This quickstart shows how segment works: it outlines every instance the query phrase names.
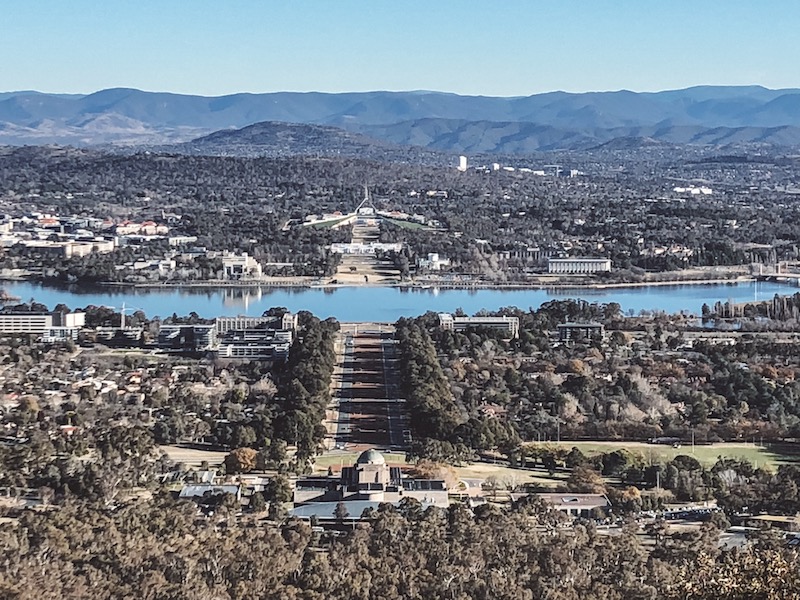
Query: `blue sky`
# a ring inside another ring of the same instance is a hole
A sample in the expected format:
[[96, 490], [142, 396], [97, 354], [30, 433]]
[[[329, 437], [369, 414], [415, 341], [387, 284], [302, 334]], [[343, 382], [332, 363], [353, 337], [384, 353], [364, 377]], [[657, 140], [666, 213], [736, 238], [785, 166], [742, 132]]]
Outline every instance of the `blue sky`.
[[110, 87], [134, 87], [147, 90], [216, 95], [238, 92], [298, 91], [437, 90], [468, 94], [514, 96], [555, 90], [578, 91], [628, 89], [646, 92], [705, 84], [758, 84], [770, 87], [800, 87], [800, 3], [795, 0], [742, 1], [738, 0], [548, 0], [497, 0], [493, 2], [472, 0], [318, 0], [296, 1], [247, 0], [1, 0], [0, 23], [0, 91], [33, 89], [50, 92], [83, 93]]

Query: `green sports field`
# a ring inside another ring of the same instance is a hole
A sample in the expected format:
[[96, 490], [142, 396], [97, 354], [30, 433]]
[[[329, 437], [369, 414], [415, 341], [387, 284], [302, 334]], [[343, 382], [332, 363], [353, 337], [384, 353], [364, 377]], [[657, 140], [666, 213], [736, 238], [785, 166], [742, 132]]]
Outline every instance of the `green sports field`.
[[744, 459], [759, 467], [764, 467], [773, 470], [781, 464], [800, 460], [800, 455], [794, 455], [787, 453], [782, 453], [772, 447], [749, 443], [722, 443], [710, 445], [683, 445], [677, 449], [667, 445], [648, 444], [641, 442], [562, 442], [551, 446], [559, 446], [569, 449], [576, 447], [587, 455], [612, 452], [619, 449], [641, 454], [648, 463], [657, 464], [667, 462], [679, 455], [693, 456], [702, 464], [707, 467], [712, 466], [720, 457], [727, 458]]
[[[588, 456], [611, 452], [621, 449], [640, 454], [647, 464], [664, 464], [679, 455], [692, 456], [705, 466], [710, 467], [721, 457], [747, 460], [758, 467], [774, 470], [780, 465], [800, 461], [800, 447], [788, 443], [780, 447], [754, 445], [750, 443], [722, 443], [711, 445], [685, 445], [675, 449], [671, 446], [650, 444], [639, 442], [567, 442], [557, 443], [541, 443], [543, 447], [560, 447], [568, 450], [575, 446]], [[556, 485], [568, 476], [566, 472], [558, 472], [550, 476], [544, 469], [515, 469], [508, 466], [502, 460], [497, 463], [479, 462], [455, 468], [459, 476], [467, 478], [486, 478], [491, 476], [516, 480], [519, 483], [538, 483], [544, 485]], [[332, 465], [337, 471], [339, 466], [349, 466], [354, 463], [359, 453], [355, 452], [337, 452], [316, 457], [314, 472], [324, 472]], [[383, 453], [388, 463], [396, 465], [406, 464], [404, 453]]]

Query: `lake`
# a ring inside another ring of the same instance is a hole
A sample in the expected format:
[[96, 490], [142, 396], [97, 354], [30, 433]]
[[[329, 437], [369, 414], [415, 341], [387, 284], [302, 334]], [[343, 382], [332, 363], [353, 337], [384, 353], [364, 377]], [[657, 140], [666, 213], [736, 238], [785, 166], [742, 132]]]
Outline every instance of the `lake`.
[[453, 312], [457, 307], [472, 315], [481, 309], [496, 310], [502, 307], [514, 306], [524, 309], [537, 308], [550, 300], [576, 298], [599, 303], [618, 302], [626, 312], [654, 311], [700, 313], [703, 303], [711, 305], [718, 301], [751, 302], [771, 299], [775, 294], [788, 295], [800, 291], [796, 286], [771, 282], [745, 282], [733, 284], [678, 285], [604, 289], [585, 288], [528, 290], [454, 289], [427, 289], [383, 287], [293, 288], [254, 287], [224, 288], [172, 287], [164, 288], [54, 287], [26, 281], [0, 282], [0, 288], [26, 302], [33, 299], [52, 308], [60, 302], [74, 309], [94, 305], [105, 305], [120, 309], [124, 303], [127, 308], [143, 310], [149, 317], [187, 314], [193, 311], [202, 317], [211, 318], [218, 316], [259, 315], [270, 307], [283, 306], [292, 311], [307, 310], [322, 318], [333, 316], [344, 322], [393, 322], [402, 316], [417, 316], [429, 310], [436, 312]]

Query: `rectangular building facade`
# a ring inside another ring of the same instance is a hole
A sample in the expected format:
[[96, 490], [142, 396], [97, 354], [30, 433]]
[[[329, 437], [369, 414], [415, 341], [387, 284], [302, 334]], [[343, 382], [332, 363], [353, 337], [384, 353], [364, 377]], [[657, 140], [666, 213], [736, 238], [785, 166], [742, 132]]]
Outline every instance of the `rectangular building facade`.
[[611, 271], [612, 265], [611, 260], [606, 258], [584, 258], [576, 257], [574, 258], [552, 258], [548, 259], [548, 273], [555, 274], [587, 274]]
[[471, 328], [482, 327], [507, 331], [511, 337], [518, 337], [519, 333], [519, 318], [514, 316], [478, 317], [458, 316], [454, 316], [448, 313], [439, 313], [440, 325], [444, 330], [463, 331]]
[[0, 314], [0, 333], [7, 334], [24, 334], [43, 335], [45, 332], [53, 327], [53, 315], [46, 313], [4, 313]]
[[587, 323], [565, 323], [557, 325], [559, 341], [564, 342], [569, 342], [582, 339], [603, 339], [605, 331], [602, 323], [589, 322]]
[[577, 517], [588, 518], [600, 514], [606, 514], [612, 505], [604, 494], [580, 494], [558, 493], [540, 493], [536, 495], [553, 509], [563, 512], [572, 517]]
[[236, 317], [218, 317], [215, 321], [217, 335], [220, 335], [232, 331], [240, 330], [264, 328], [277, 323], [277, 317], [272, 317], [234, 316]]
[[172, 350], [186, 352], [201, 352], [212, 350], [216, 344], [216, 334], [214, 325], [201, 324], [191, 325], [182, 325], [161, 325], [158, 336], [157, 341], [159, 347], [168, 350]]
[[292, 332], [288, 330], [262, 329], [229, 330], [219, 338], [215, 353], [220, 358], [272, 361], [282, 361], [287, 359], [292, 341]]
[[0, 316], [0, 334], [24, 334], [44, 336], [49, 336], [53, 332], [53, 336], [65, 336], [75, 340], [78, 332], [85, 324], [85, 313], [79, 312], [69, 313], [2, 312]]
[[224, 252], [222, 258], [224, 273], [226, 279], [237, 279], [256, 278], [262, 276], [262, 267], [254, 258], [246, 253], [239, 255]]

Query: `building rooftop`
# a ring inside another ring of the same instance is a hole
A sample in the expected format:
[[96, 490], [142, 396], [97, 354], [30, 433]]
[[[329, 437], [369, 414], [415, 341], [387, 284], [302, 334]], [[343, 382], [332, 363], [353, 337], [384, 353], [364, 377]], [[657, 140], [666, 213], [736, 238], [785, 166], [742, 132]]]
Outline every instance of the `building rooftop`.
[[362, 465], [370, 464], [377, 465], [385, 465], [385, 459], [382, 454], [372, 448], [363, 452], [358, 458], [356, 462], [357, 464]]

